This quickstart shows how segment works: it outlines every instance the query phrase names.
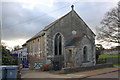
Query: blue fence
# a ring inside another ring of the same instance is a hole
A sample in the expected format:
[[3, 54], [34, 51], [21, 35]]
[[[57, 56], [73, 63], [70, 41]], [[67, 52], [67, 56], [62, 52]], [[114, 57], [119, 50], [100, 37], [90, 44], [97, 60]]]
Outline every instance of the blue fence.
[[19, 55], [17, 54], [10, 54], [10, 56], [14, 56], [17, 57]]

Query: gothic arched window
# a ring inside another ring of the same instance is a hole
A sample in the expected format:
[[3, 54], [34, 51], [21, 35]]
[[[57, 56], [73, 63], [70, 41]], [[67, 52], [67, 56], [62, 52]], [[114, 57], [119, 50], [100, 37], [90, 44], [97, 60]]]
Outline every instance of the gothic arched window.
[[55, 36], [54, 43], [54, 51], [55, 55], [61, 55], [62, 53], [62, 38], [60, 34], [59, 33]]
[[83, 62], [87, 62], [87, 48], [86, 45], [83, 49]]

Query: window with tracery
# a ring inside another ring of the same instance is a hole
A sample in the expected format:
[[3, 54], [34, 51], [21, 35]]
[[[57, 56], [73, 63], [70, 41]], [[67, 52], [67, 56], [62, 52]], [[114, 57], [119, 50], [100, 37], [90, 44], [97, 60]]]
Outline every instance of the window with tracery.
[[55, 36], [54, 43], [54, 51], [55, 55], [62, 55], [62, 38], [60, 34], [59, 33]]

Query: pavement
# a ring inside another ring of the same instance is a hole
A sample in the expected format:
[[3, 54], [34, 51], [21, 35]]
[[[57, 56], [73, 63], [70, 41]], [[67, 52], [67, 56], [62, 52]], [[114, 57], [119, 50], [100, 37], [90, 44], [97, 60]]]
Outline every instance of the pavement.
[[[94, 78], [95, 77], [96, 79], [96, 76], [105, 74], [109, 74], [110, 75], [105, 75], [107, 76], [111, 76], [109, 77], [107, 78], [109, 78], [112, 76], [116, 76], [115, 78], [117, 78], [117, 75], [118, 74], [117, 71], [120, 70], [120, 68], [103, 68], [105, 69], [91, 70], [91, 71], [77, 72], [69, 74], [53, 74], [49, 72], [44, 72], [32, 70], [34, 71], [32, 71], [28, 69], [29, 70], [25, 69], [27, 70], [22, 70], [21, 74], [22, 73], [21, 79], [22, 78], [64, 78], [68, 79], [73, 78]], [[99, 78], [102, 76], [97, 77]], [[112, 73], [110, 74], [108, 73]]]

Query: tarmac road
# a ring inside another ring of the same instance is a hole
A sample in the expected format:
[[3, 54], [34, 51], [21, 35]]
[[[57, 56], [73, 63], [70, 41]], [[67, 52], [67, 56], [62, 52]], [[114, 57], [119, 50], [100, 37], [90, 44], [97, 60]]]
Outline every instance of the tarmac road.
[[[106, 69], [93, 70], [93, 71], [79, 72], [74, 73], [70, 74], [54, 74], [47, 72], [33, 71], [24, 72], [22, 75], [22, 78], [30, 78], [26, 80], [31, 80], [33, 77], [34, 79], [32, 80], [35, 80], [37, 79], [35, 78], [39, 78], [36, 80], [44, 80], [48, 79], [49, 80], [56, 80], [54, 79], [59, 80], [70, 80], [68, 79], [73, 80], [85, 80], [80, 78], [90, 78], [86, 80], [95, 80], [93, 79], [98, 80], [98, 78], [109, 78], [109, 79], [105, 79], [105, 80], [109, 80], [110, 79], [111, 80], [110, 78], [118, 78], [118, 72], [119, 74], [118, 69], [119, 68], [104, 68]], [[102, 80], [103, 80], [103, 79], [99, 79]], [[75, 79], [76, 78], [78, 79]]]
[[97, 75], [95, 75], [87, 78], [120, 78], [120, 71], [112, 71], [114, 72], [105, 73]]

